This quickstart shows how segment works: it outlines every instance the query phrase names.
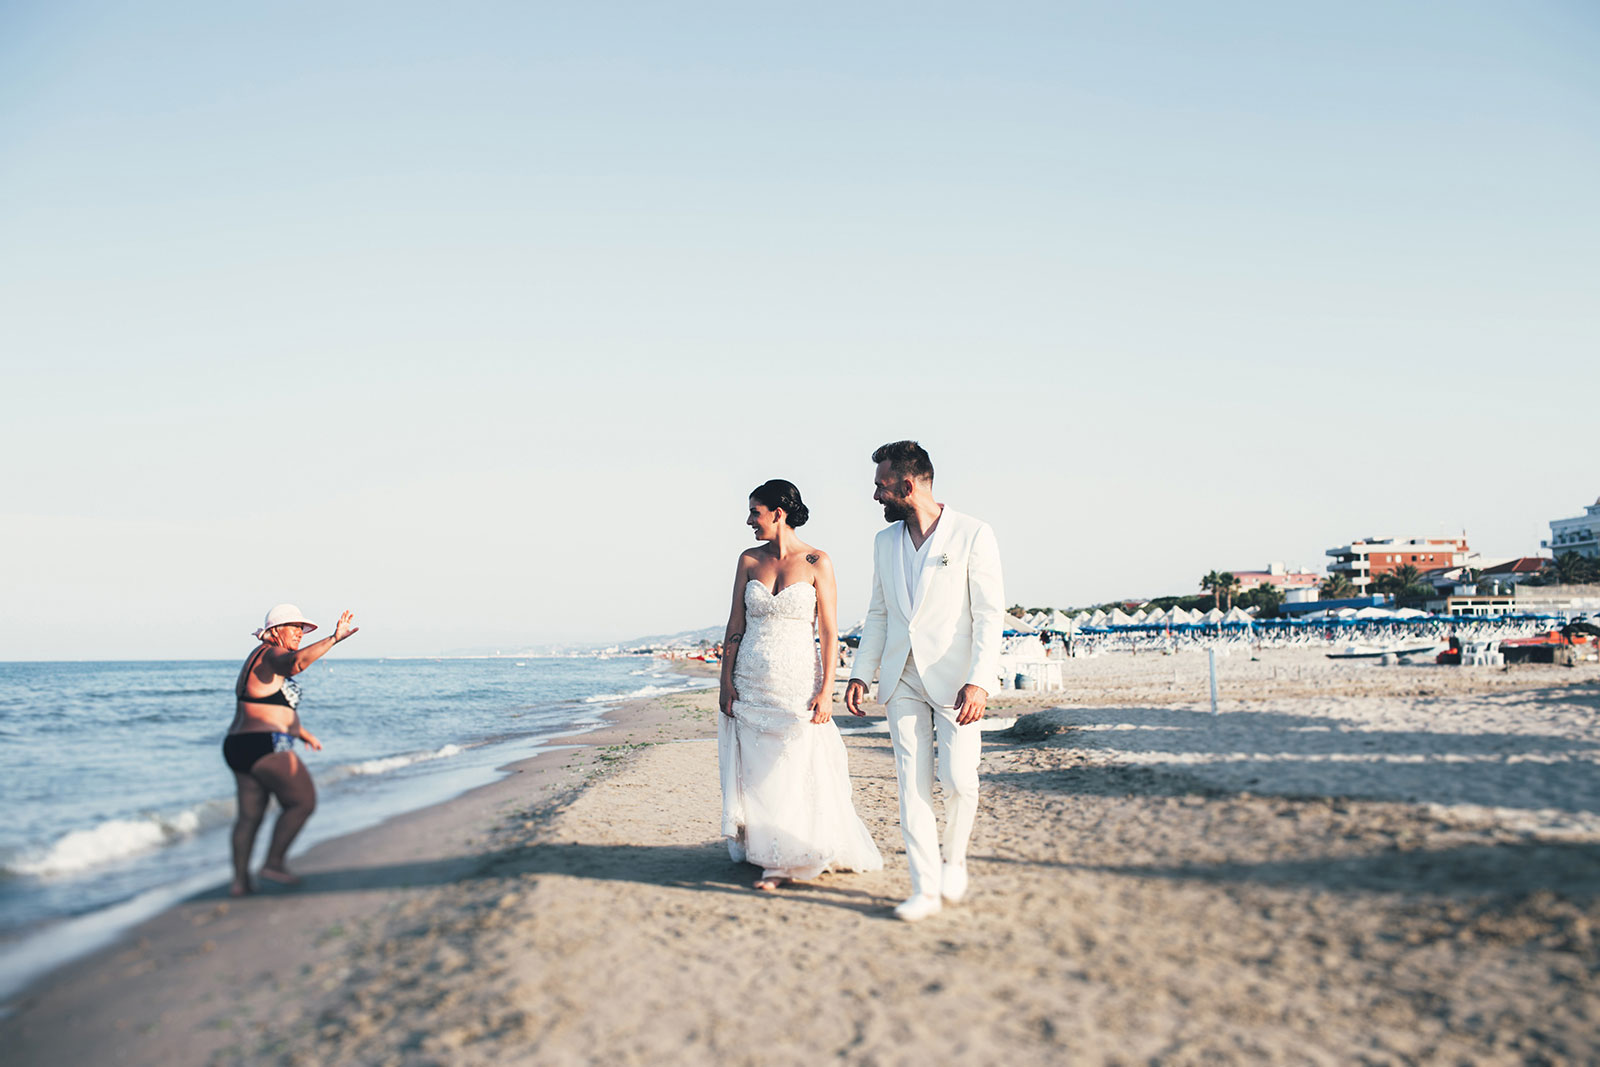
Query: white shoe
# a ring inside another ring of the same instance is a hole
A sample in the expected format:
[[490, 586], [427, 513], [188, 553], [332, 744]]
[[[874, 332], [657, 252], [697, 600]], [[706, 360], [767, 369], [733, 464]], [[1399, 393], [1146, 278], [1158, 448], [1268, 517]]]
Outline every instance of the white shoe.
[[941, 895], [945, 901], [953, 904], [961, 901], [965, 896], [968, 886], [968, 874], [965, 865], [957, 866], [946, 862], [942, 867], [941, 888]]
[[918, 895], [910, 898], [895, 907], [894, 913], [897, 918], [906, 922], [916, 922], [938, 913], [942, 907], [940, 900], [937, 896]]

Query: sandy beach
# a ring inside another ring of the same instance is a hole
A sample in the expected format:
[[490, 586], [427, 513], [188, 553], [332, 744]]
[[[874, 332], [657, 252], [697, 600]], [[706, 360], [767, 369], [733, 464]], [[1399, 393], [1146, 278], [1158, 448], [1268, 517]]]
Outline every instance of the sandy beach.
[[713, 690], [626, 704], [607, 728], [514, 767], [501, 782], [304, 853], [304, 886], [232, 902], [218, 892], [184, 902], [107, 950], [58, 970], [26, 992], [0, 1027], [7, 1064], [575, 1064], [835, 1061], [849, 1063], [1585, 1063], [1600, 1060], [1600, 667], [1436, 668], [1339, 663], [1299, 648], [1222, 659], [1219, 715], [1206, 703], [1204, 655], [1121, 655], [1069, 662], [1066, 691], [1000, 694], [992, 707], [1017, 725], [986, 736], [969, 900], [913, 927], [889, 915], [907, 890], [888, 737], [874, 718], [847, 735], [857, 806], [886, 856], [884, 872], [833, 875], [768, 896], [748, 889], [754, 870], [730, 862], [719, 838]]

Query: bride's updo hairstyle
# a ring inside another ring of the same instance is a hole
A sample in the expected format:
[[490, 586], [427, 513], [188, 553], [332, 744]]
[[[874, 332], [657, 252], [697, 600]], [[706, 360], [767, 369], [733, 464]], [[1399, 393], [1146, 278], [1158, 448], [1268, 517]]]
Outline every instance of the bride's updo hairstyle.
[[766, 482], [750, 492], [749, 497], [770, 510], [785, 510], [787, 524], [792, 528], [803, 526], [809, 518], [809, 510], [803, 502], [798, 488], [791, 482], [781, 479], [774, 479]]

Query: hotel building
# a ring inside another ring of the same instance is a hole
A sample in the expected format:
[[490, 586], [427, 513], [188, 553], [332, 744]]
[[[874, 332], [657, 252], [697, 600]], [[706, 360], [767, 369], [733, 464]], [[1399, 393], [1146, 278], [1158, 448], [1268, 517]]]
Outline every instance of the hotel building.
[[1551, 538], [1541, 542], [1541, 547], [1550, 550], [1553, 558], [1572, 552], [1584, 557], [1600, 558], [1600, 498], [1592, 505], [1587, 507], [1584, 515], [1572, 518], [1553, 520], [1549, 523], [1551, 530]]
[[1328, 565], [1329, 574], [1343, 574], [1359, 591], [1366, 592], [1379, 577], [1409, 564], [1421, 573], [1466, 565], [1470, 550], [1464, 535], [1458, 538], [1414, 538], [1403, 540], [1395, 538], [1370, 538], [1354, 541], [1347, 545], [1328, 549], [1326, 554], [1334, 559]]

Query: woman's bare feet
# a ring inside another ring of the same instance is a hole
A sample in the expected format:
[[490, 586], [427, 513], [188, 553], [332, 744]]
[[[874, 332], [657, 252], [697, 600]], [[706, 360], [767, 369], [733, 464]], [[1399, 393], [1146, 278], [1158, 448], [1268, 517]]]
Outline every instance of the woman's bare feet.
[[247, 882], [234, 881], [230, 888], [230, 895], [234, 897], [242, 897], [253, 893], [253, 887]]
[[776, 890], [789, 881], [787, 878], [769, 878], [763, 877], [755, 882], [753, 887], [759, 891], [770, 892]]
[[260, 877], [285, 886], [295, 886], [300, 884], [301, 879], [285, 869], [277, 869], [263, 866], [258, 873]]

